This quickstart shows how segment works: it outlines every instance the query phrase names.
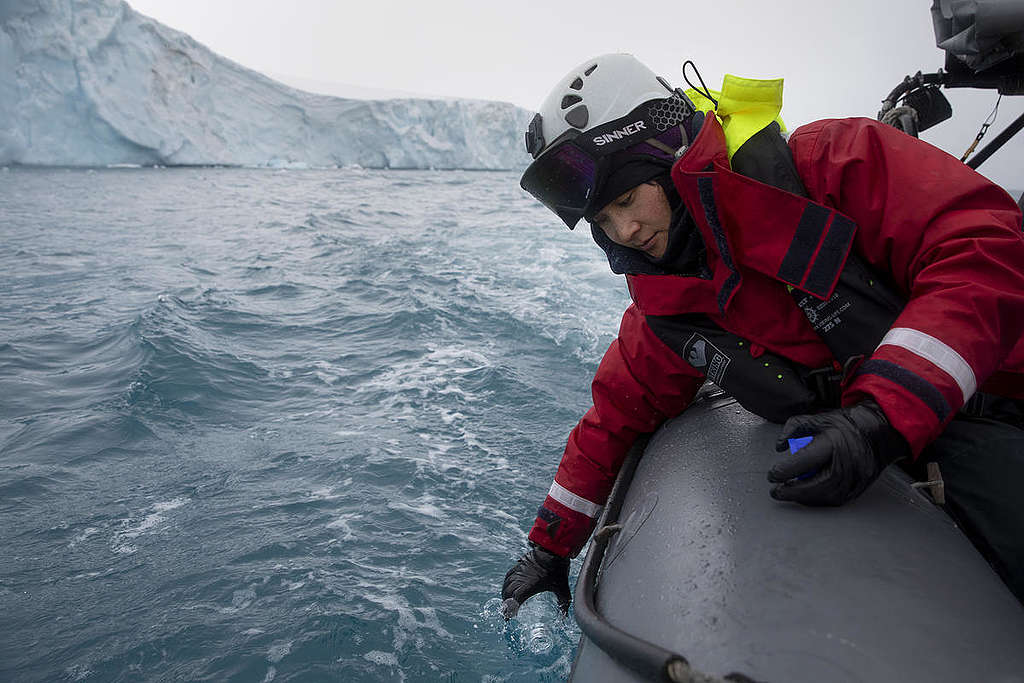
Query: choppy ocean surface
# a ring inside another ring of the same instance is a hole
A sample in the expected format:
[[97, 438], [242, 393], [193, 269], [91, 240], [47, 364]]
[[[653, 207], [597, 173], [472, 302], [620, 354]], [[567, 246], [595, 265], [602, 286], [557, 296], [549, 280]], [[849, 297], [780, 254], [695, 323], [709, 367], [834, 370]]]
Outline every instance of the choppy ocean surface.
[[580, 633], [573, 621], [560, 620], [552, 598], [534, 600], [508, 625], [496, 614], [503, 573], [525, 547], [525, 534], [550, 482], [568, 432], [589, 404], [589, 380], [616, 327], [628, 295], [584, 230], [571, 233], [521, 192], [512, 173], [239, 170], [233, 169], [11, 170], [0, 175], [0, 680], [487, 681], [564, 680]]

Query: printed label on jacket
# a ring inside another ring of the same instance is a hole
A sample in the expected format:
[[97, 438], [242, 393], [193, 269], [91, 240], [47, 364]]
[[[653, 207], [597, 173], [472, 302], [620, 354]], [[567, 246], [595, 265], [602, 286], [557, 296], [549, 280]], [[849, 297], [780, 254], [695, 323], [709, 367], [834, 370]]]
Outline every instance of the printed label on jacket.
[[684, 347], [684, 358], [692, 367], [704, 373], [705, 377], [720, 387], [731, 359], [707, 339], [698, 333], [694, 333]]
[[801, 297], [797, 302], [816, 333], [823, 335], [842, 325], [843, 321], [842, 315], [853, 305], [849, 300], [843, 299], [837, 291], [827, 301], [822, 301], [810, 296]]

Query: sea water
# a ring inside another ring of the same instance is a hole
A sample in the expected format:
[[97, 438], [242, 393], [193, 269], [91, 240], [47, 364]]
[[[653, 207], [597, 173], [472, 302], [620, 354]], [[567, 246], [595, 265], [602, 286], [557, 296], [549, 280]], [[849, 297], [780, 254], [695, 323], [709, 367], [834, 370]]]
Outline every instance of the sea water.
[[564, 680], [581, 633], [548, 596], [533, 600], [508, 624], [497, 614], [503, 574], [525, 548], [527, 531], [550, 483], [569, 431], [589, 404], [589, 381], [629, 298], [585, 229], [570, 232], [518, 188], [516, 173], [202, 169], [0, 170], [0, 680], [469, 681]]

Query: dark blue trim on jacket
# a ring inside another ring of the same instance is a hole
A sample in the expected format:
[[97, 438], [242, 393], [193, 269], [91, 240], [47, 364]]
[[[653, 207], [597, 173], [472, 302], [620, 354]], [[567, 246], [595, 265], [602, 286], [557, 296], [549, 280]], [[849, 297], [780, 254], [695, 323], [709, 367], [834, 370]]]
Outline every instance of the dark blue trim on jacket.
[[718, 295], [718, 307], [724, 313], [726, 305], [740, 281], [740, 276], [735, 266], [718, 213], [717, 207], [714, 196], [713, 180], [709, 177], [700, 177], [698, 181], [699, 194], [708, 225], [714, 236], [722, 261], [730, 271]]
[[940, 422], [944, 422], [951, 411], [951, 407], [946, 399], [934, 385], [915, 373], [890, 361], [878, 359], [869, 359], [860, 366], [858, 374], [866, 374], [880, 376], [904, 387], [914, 394], [934, 412]]

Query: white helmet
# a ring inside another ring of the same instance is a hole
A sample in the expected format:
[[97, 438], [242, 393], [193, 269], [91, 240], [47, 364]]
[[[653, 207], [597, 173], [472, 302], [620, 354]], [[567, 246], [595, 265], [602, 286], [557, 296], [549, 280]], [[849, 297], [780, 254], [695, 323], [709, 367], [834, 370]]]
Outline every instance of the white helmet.
[[535, 160], [523, 175], [521, 186], [554, 211], [571, 229], [586, 212], [600, 187], [602, 179], [602, 159], [613, 152], [650, 140], [693, 115], [694, 107], [687, 98], [630, 54], [607, 54], [586, 61], [561, 79], [542, 104], [526, 134], [526, 147]]

